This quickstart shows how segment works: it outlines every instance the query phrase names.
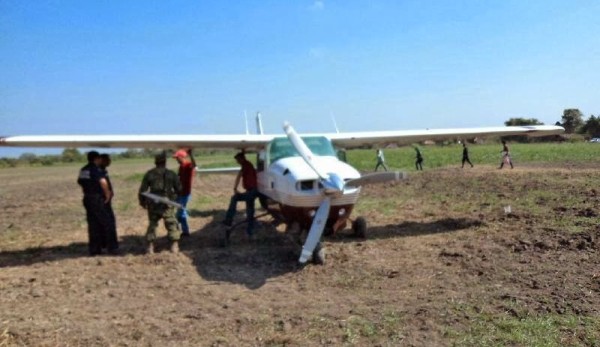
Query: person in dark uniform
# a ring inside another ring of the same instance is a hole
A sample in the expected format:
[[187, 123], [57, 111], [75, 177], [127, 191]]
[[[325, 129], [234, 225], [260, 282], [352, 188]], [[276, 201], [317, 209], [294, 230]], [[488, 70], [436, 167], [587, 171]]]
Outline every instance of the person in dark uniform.
[[416, 163], [415, 161], [416, 170], [420, 170], [422, 171], [423, 169], [422, 165], [423, 159], [422, 155], [418, 147], [415, 146], [414, 148], [416, 152]]
[[462, 161], [462, 165], [461, 168], [465, 168], [464, 167], [465, 162], [468, 162], [471, 166], [473, 169], [473, 165], [470, 160], [469, 157], [468, 149], [466, 145], [466, 142], [463, 141], [462, 145], [463, 145]]
[[[241, 169], [236, 177], [234, 187], [234, 194], [231, 198], [228, 210], [227, 210], [225, 219], [223, 223], [228, 226], [232, 226], [233, 218], [235, 214], [238, 201], [244, 201], [246, 204], [246, 216], [248, 224], [246, 232], [249, 238], [252, 238], [254, 225], [255, 200], [258, 195], [257, 182], [257, 174], [255, 169], [251, 162], [246, 159], [243, 152], [239, 152], [235, 156], [236, 161], [241, 165]], [[240, 192], [237, 187], [242, 180], [242, 185], [246, 192]]]
[[114, 196], [114, 192], [112, 184], [108, 173], [107, 168], [111, 163], [111, 159], [109, 154], [105, 153], [100, 154], [101, 161], [99, 167], [103, 174], [108, 184], [109, 189], [111, 198], [109, 202], [106, 204], [107, 212], [109, 216], [111, 222], [110, 226], [110, 230], [107, 236], [106, 243], [103, 247], [107, 249], [108, 253], [113, 254], [117, 254], [119, 248], [116, 225], [116, 220], [114, 212], [112, 206], [112, 200]]
[[107, 240], [110, 229], [111, 221], [106, 206], [111, 198], [109, 187], [107, 181], [99, 167], [101, 159], [99, 153], [95, 151], [91, 151], [87, 153], [88, 164], [80, 169], [77, 182], [82, 187], [83, 193], [83, 202], [86, 212], [86, 217], [88, 225], [89, 250], [89, 254], [93, 256], [101, 254], [103, 245], [107, 245]]
[[144, 175], [139, 191], [139, 202], [142, 207], [148, 211], [148, 215], [149, 223], [146, 234], [147, 246], [147, 254], [154, 254], [154, 243], [156, 239], [156, 230], [160, 219], [164, 219], [164, 225], [168, 232], [168, 238], [171, 242], [170, 249], [172, 253], [179, 253], [179, 247], [178, 243], [181, 235], [175, 213], [175, 207], [159, 202], [155, 202], [140, 194], [146, 191], [168, 199], [174, 201], [181, 191], [181, 184], [178, 175], [174, 172], [166, 168], [166, 156], [164, 152], [155, 156], [155, 168], [150, 170]]

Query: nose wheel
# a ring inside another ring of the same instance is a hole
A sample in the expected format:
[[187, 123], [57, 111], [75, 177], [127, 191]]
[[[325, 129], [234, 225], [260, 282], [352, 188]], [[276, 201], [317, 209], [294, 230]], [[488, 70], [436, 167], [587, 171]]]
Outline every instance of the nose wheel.
[[313, 263], [319, 265], [323, 265], [325, 261], [325, 252], [320, 242], [319, 242], [313, 252], [313, 260], [312, 258]]
[[361, 216], [362, 217], [357, 217], [352, 223], [352, 228], [353, 234], [355, 237], [362, 238], [366, 238], [367, 227], [367, 223], [365, 218]]

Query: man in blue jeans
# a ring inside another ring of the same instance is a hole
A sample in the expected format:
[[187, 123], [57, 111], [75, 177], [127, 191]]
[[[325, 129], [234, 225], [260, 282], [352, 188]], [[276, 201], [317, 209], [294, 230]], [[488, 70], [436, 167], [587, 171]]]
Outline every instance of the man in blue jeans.
[[180, 166], [178, 173], [182, 189], [176, 199], [176, 201], [183, 206], [183, 209], [178, 209], [176, 216], [178, 222], [181, 226], [182, 236], [189, 236], [190, 234], [187, 218], [187, 214], [186, 207], [191, 195], [192, 184], [194, 176], [196, 164], [190, 150], [180, 149], [174, 153], [173, 157], [177, 160]]
[[[251, 162], [246, 159], [244, 153], [240, 152], [234, 157], [241, 166], [241, 168], [235, 180], [234, 189], [234, 194], [231, 198], [223, 225], [231, 226], [233, 222], [233, 218], [235, 214], [238, 201], [244, 201], [246, 204], [246, 215], [248, 224], [246, 232], [250, 238], [252, 238], [254, 225], [255, 200], [258, 195], [257, 184], [257, 174], [255, 169]], [[245, 192], [239, 192], [238, 187], [241, 180]]]

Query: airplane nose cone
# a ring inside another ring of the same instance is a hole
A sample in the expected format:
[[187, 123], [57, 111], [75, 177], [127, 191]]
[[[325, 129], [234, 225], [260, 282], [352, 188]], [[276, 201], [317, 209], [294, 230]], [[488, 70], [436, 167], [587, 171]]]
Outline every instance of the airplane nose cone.
[[339, 194], [343, 192], [344, 186], [344, 182], [343, 180], [340, 176], [335, 173], [329, 173], [327, 178], [323, 183], [326, 193], [331, 194]]

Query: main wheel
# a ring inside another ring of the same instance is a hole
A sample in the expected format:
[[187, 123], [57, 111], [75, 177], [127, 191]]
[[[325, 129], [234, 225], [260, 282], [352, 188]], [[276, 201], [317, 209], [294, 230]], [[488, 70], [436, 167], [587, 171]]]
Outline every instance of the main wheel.
[[334, 230], [333, 227], [329, 226], [328, 228], [327, 225], [324, 229], [323, 234], [325, 236], [330, 236], [334, 234]]
[[352, 223], [352, 227], [353, 235], [360, 238], [366, 238], [367, 224], [366, 219], [363, 217], [357, 217]]

